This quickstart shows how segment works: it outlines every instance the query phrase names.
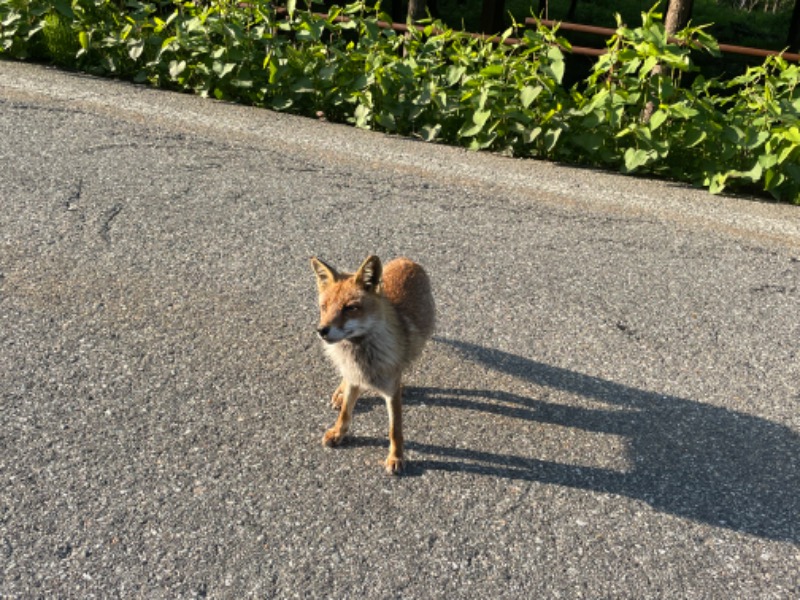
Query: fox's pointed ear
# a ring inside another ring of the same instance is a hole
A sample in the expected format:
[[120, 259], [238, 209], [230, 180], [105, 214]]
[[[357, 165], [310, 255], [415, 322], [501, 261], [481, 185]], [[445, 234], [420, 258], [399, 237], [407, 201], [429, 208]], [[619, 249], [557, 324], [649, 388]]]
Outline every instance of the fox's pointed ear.
[[311, 265], [315, 272], [319, 291], [321, 291], [339, 279], [339, 273], [332, 267], [316, 257], [311, 257]]
[[371, 255], [362, 264], [355, 275], [357, 283], [363, 287], [366, 291], [377, 291], [381, 283], [382, 277], [382, 266], [380, 260], [377, 256]]

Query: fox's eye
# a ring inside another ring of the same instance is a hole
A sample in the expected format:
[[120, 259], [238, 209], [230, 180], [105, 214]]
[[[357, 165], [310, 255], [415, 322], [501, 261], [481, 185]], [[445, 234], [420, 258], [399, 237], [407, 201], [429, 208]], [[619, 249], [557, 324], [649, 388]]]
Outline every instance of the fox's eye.
[[344, 305], [343, 312], [352, 312], [357, 310], [360, 308], [359, 305], [353, 304]]

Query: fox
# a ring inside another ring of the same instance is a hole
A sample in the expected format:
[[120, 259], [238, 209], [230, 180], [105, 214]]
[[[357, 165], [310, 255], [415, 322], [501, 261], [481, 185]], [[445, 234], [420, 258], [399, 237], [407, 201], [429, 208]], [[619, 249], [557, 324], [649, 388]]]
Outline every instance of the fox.
[[322, 444], [329, 447], [341, 444], [349, 430], [355, 405], [362, 392], [371, 391], [383, 397], [386, 403], [389, 420], [389, 452], [384, 464], [387, 474], [398, 475], [405, 469], [402, 424], [402, 378], [405, 371], [420, 355], [433, 332], [435, 323], [435, 304], [428, 275], [421, 265], [405, 257], [393, 259], [384, 266], [376, 255], [369, 255], [355, 273], [341, 272], [315, 256], [310, 259], [316, 278], [320, 318], [316, 333], [322, 342], [325, 352], [340, 372], [342, 379], [331, 398], [331, 406], [339, 410], [335, 424], [324, 433]]

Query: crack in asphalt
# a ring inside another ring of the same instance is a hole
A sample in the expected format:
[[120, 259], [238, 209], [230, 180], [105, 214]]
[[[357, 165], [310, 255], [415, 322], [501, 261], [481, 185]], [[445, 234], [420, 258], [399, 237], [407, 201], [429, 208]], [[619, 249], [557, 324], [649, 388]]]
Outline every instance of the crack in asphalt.
[[111, 226], [113, 222], [121, 212], [123, 207], [121, 204], [114, 204], [105, 212], [103, 221], [102, 221], [99, 232], [102, 239], [109, 244], [111, 243], [111, 238], [110, 234], [111, 230]]

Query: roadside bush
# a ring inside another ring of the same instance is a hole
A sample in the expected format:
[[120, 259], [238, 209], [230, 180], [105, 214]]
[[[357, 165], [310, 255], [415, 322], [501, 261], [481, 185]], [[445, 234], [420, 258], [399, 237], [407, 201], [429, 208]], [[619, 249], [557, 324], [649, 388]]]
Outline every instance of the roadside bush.
[[0, 56], [46, 60], [63, 66], [280, 110], [471, 148], [613, 168], [628, 173], [648, 173], [703, 185], [715, 193], [727, 188], [765, 191], [782, 200], [800, 203], [800, 98], [798, 66], [776, 57], [732, 80], [704, 79], [695, 68], [691, 57], [699, 52], [717, 53], [716, 41], [701, 28], [686, 29], [670, 43], [657, 13], [643, 13], [642, 26], [631, 30], [621, 24], [588, 78], [568, 90], [563, 86], [564, 56], [570, 45], [548, 28], [524, 29], [514, 26], [502, 34], [501, 41], [516, 33], [520, 42], [514, 45], [478, 39], [434, 22], [403, 35], [377, 25], [390, 17], [360, 3], [332, 8], [326, 18], [296, 9], [291, 1], [281, 13], [267, 0], [192, 2], [143, 2], [136, 0], [0, 0]]
[[777, 56], [768, 58], [762, 66], [749, 69], [745, 74], [724, 84], [730, 94], [716, 99], [719, 110], [725, 114], [725, 120], [715, 129], [721, 150], [716, 170], [708, 173], [703, 183], [713, 192], [719, 192], [727, 185], [743, 182], [761, 187], [777, 198], [800, 204], [800, 85], [800, 67]]
[[46, 55], [52, 58], [53, 62], [58, 65], [70, 65], [80, 47], [71, 27], [71, 20], [57, 11], [53, 11], [45, 15], [42, 30], [42, 35], [46, 49]]

